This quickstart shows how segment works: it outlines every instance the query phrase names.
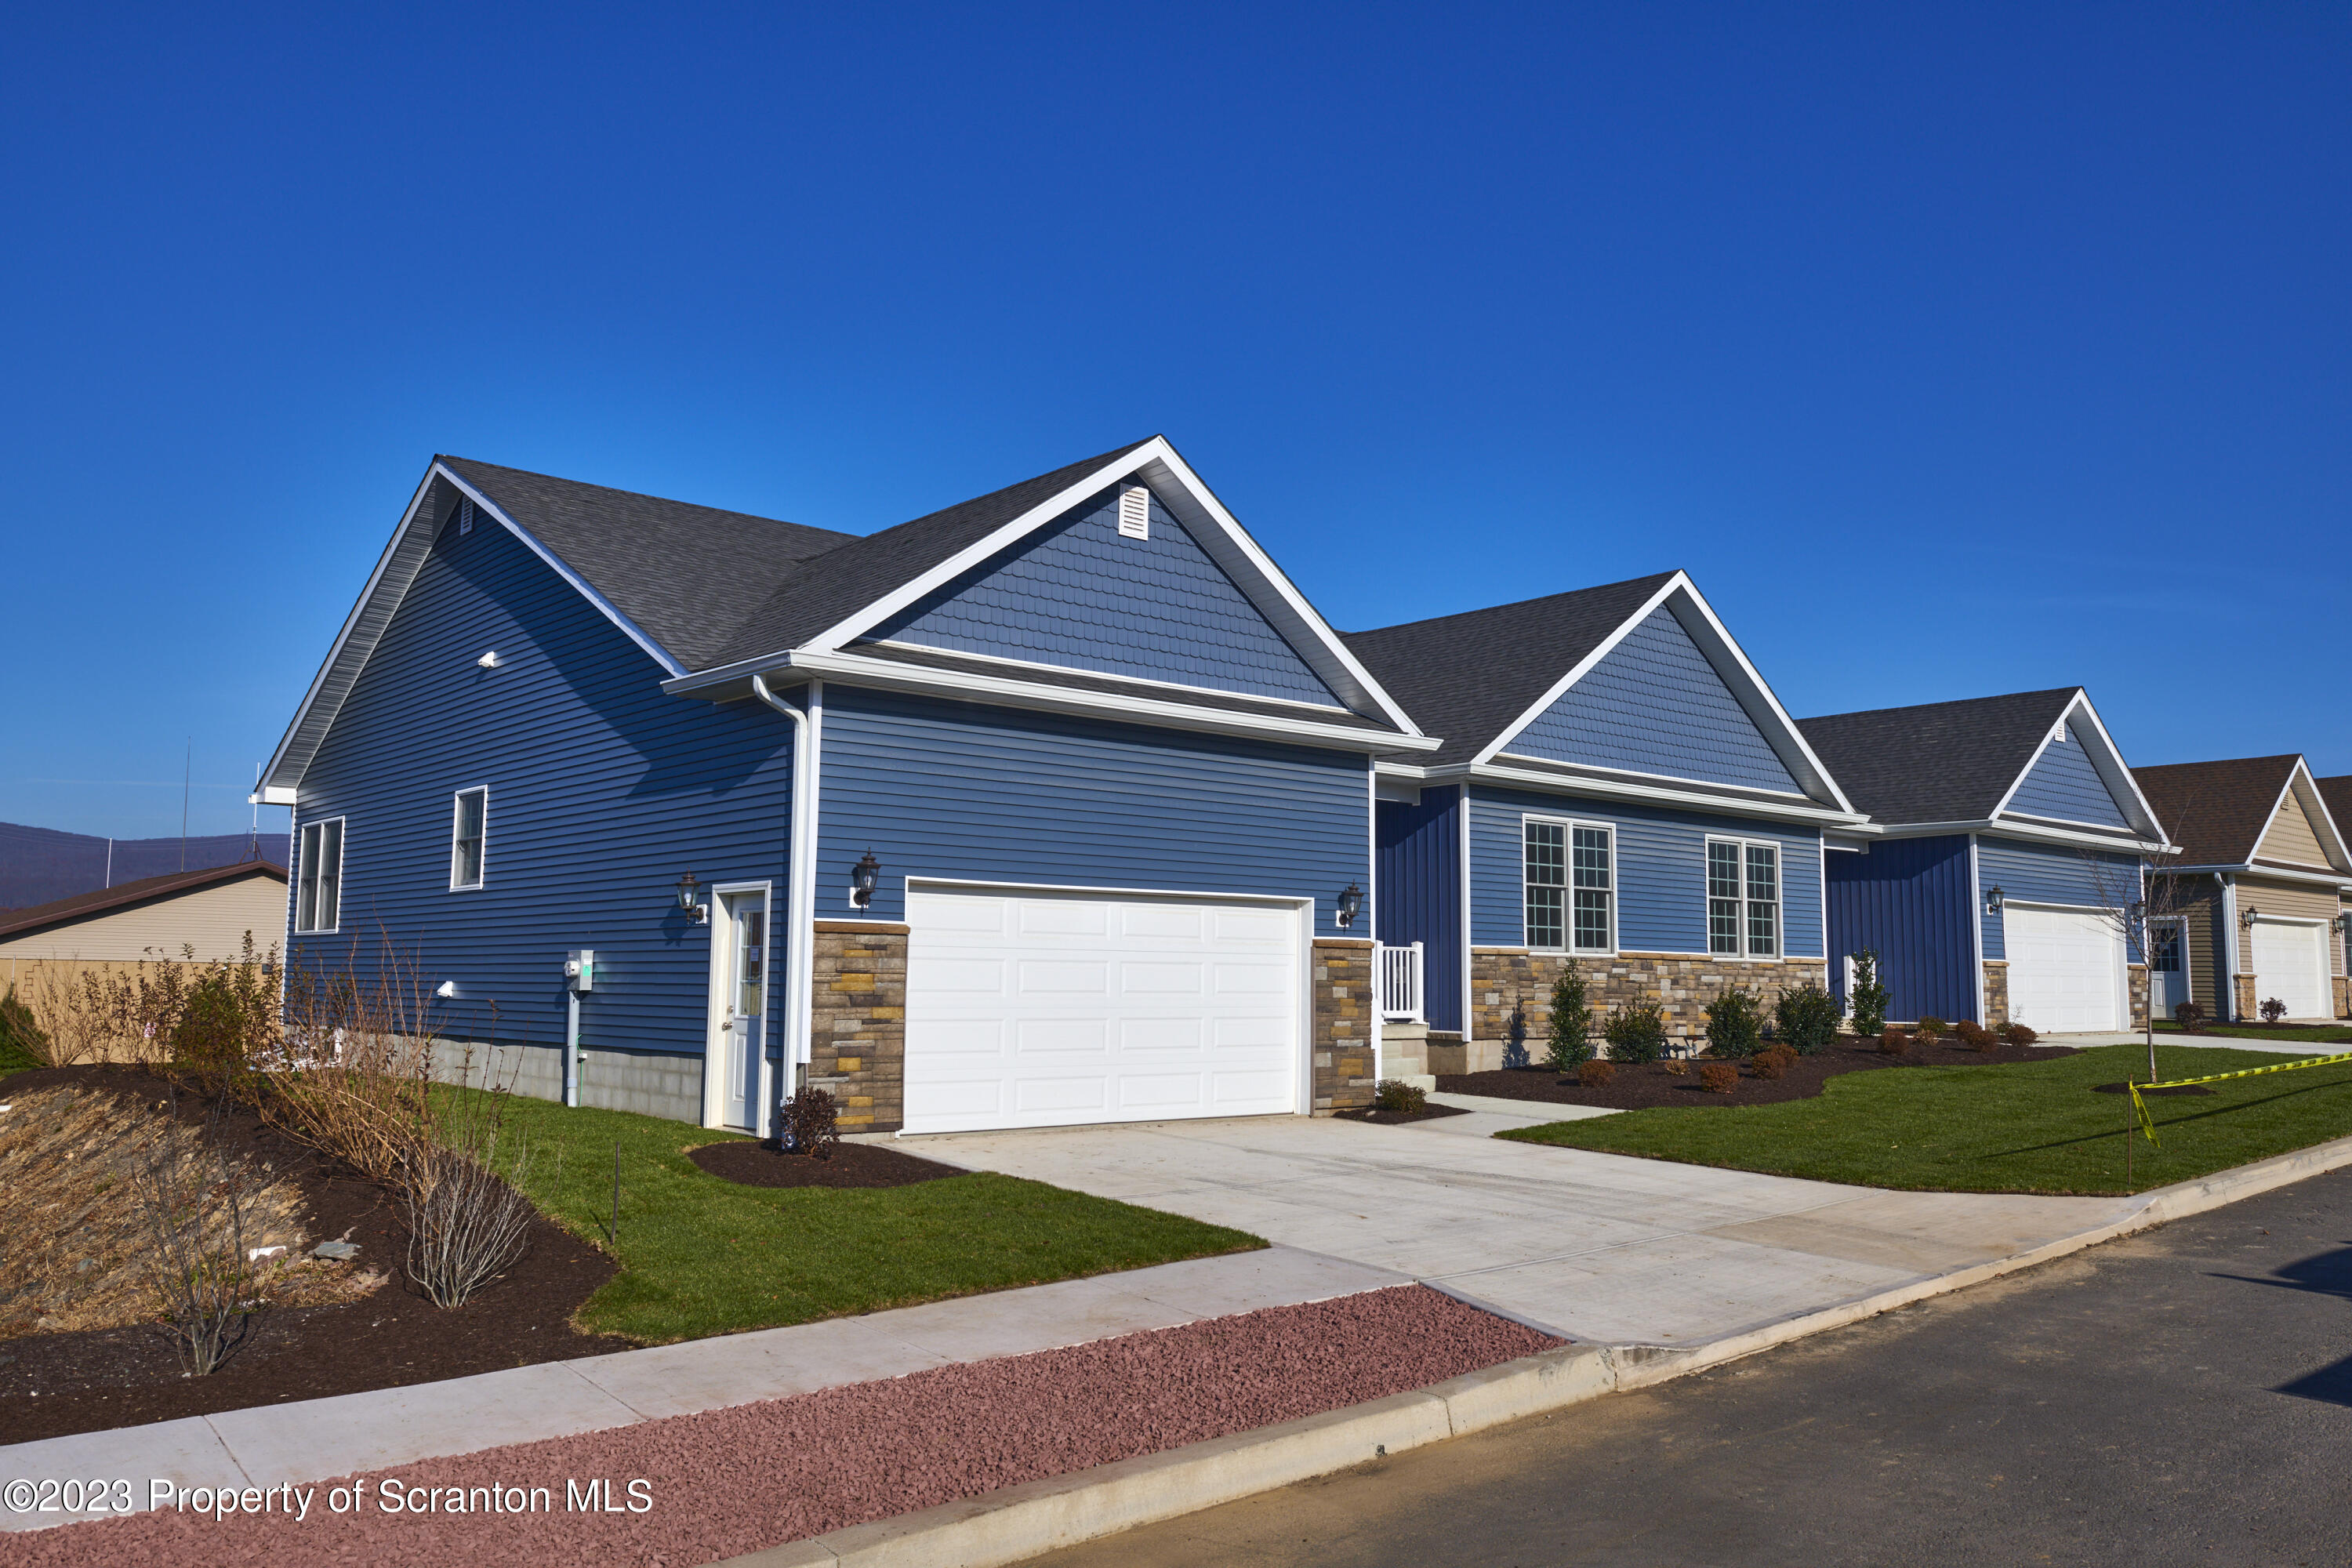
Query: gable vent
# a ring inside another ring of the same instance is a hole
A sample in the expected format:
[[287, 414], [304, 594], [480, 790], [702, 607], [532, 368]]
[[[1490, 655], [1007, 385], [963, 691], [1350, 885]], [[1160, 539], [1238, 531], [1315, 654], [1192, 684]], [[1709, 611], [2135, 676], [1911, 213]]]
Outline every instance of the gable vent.
[[1148, 540], [1150, 492], [1143, 486], [1124, 486], [1120, 495], [1118, 531], [1121, 536], [1139, 540]]
[[2066, 724], [2062, 720], [2053, 729], [2050, 738], [2050, 742], [2054, 745], [2063, 745], [2070, 742]]
[[470, 498], [462, 498], [458, 510], [458, 531], [461, 537], [470, 533], [475, 522], [476, 511], [475, 504]]

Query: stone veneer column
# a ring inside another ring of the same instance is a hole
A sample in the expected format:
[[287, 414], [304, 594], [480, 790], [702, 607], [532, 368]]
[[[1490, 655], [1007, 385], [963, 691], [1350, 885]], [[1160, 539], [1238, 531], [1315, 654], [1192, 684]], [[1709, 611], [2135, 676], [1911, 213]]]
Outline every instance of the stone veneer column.
[[842, 1102], [838, 1124], [845, 1132], [896, 1131], [903, 1122], [908, 926], [902, 923], [858, 921], [819, 921], [814, 923], [810, 1085], [830, 1090]]
[[2233, 994], [2234, 999], [2232, 1021], [2259, 1019], [2259, 999], [2255, 994], [2258, 976], [2252, 973], [2240, 973], [2233, 976]]
[[2335, 1016], [2340, 1018], [2352, 1016], [2352, 981], [2342, 975], [2336, 975], [2332, 980]]
[[1541, 1057], [1549, 1028], [1551, 991], [1566, 963], [1576, 963], [1585, 974], [1596, 1036], [1611, 1012], [1623, 1005], [1654, 1003], [1663, 1008], [1670, 1038], [1685, 1048], [1703, 1048], [1706, 1033], [1705, 1007], [1735, 984], [1760, 991], [1768, 1011], [1781, 989], [1807, 983], [1826, 985], [1826, 963], [1818, 958], [1748, 959], [1639, 953], [1580, 958], [1518, 948], [1490, 947], [1472, 949], [1472, 1028], [1476, 1041], [1517, 1040], [1534, 1060]]
[[1318, 1114], [1370, 1105], [1374, 1092], [1374, 1063], [1370, 1025], [1373, 981], [1374, 943], [1369, 939], [1315, 938], [1312, 955], [1313, 1109]]
[[2145, 963], [2131, 963], [2127, 965], [2128, 977], [2127, 987], [2131, 1017], [2128, 1027], [2144, 1031], [2147, 1027], [2151, 994], [2149, 971]]
[[2003, 1029], [2010, 1022], [2007, 971], [2009, 963], [2004, 960], [1984, 960], [1981, 995], [1982, 1016], [1979, 1021], [1989, 1029]]

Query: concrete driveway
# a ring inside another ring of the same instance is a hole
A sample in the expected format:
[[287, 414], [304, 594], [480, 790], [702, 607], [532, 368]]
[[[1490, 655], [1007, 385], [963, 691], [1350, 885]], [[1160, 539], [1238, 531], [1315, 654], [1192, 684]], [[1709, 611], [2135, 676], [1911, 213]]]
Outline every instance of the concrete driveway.
[[898, 1145], [949, 1163], [1024, 1177], [1250, 1231], [1274, 1242], [1403, 1274], [1582, 1342], [1688, 1345], [1715, 1340], [2018, 1253], [2124, 1217], [2137, 1200], [1889, 1192], [1444, 1133], [1444, 1121], [1399, 1127], [1290, 1117], [919, 1137]]

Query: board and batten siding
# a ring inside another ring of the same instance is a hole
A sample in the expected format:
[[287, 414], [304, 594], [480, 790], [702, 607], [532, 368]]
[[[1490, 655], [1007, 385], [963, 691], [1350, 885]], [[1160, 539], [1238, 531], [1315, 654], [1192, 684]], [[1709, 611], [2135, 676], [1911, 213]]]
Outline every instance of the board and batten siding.
[[184, 946], [193, 948], [195, 962], [235, 961], [242, 957], [245, 936], [250, 933], [257, 954], [280, 947], [287, 907], [287, 884], [282, 878], [258, 871], [229, 881], [215, 883], [0, 939], [0, 958], [10, 960], [67, 960], [136, 962], [145, 959], [182, 960]]
[[2082, 731], [2068, 725], [2065, 742], [2050, 741], [2004, 809], [2018, 815], [2114, 827], [2128, 827], [2128, 819], [2088, 756]]
[[1395, 946], [1423, 943], [1423, 996], [1426, 1019], [1432, 1029], [1460, 1032], [1464, 1000], [1461, 838], [1463, 789], [1449, 785], [1424, 788], [1418, 805], [1382, 800], [1378, 805], [1376, 933], [1380, 941]]
[[1801, 787], [1706, 658], [1667, 607], [1654, 610], [1547, 710], [1503, 743], [1502, 752], [1570, 763], [1801, 795]]
[[1339, 700], [1201, 545], [1155, 499], [1150, 503], [1148, 538], [1136, 539], [1118, 532], [1120, 487], [1113, 486], [874, 631], [877, 638], [1236, 692], [1339, 706]]
[[[866, 691], [828, 684], [824, 696], [816, 918], [903, 921], [907, 878], [1313, 899], [1318, 935], [1337, 935], [1337, 897], [1350, 883], [1370, 888], [1370, 762], [1358, 754], [1005, 710], [986, 705]], [[869, 848], [882, 868], [870, 908], [857, 911], [848, 900], [852, 868]]]
[[1820, 833], [1777, 823], [1636, 805], [1475, 786], [1470, 795], [1472, 943], [1478, 946], [1520, 946], [1524, 942], [1522, 820], [1531, 815], [1609, 824], [1615, 827], [1619, 951], [1706, 955], [1706, 839], [1714, 836], [1772, 841], [1780, 846], [1784, 955], [1791, 957], [1822, 957]]
[[2139, 895], [2139, 861], [2134, 857], [1987, 837], [1980, 837], [1977, 846], [1983, 955], [1988, 960], [2006, 960], [2004, 919], [2000, 913], [1984, 910], [1981, 901], [1996, 885], [2003, 890], [2004, 900], [2091, 910], [2119, 908]]
[[[793, 726], [756, 701], [719, 706], [662, 693], [664, 670], [502, 527], [477, 527], [462, 540], [452, 524], [442, 532], [299, 783], [296, 827], [337, 816], [346, 820], [340, 932], [289, 938], [297, 963], [376, 970], [379, 935], [415, 959], [428, 988], [453, 980], [457, 996], [440, 1005], [442, 1028], [452, 1037], [560, 1046], [565, 1034], [564, 953], [583, 946], [598, 952], [597, 986], [582, 1003], [582, 1041], [588, 1047], [698, 1056], [705, 1052], [710, 930], [677, 909], [674, 884], [688, 869], [703, 883], [768, 881], [780, 917], [786, 882]], [[476, 891], [449, 890], [453, 793], [488, 786], [484, 886]], [[771, 973], [781, 973], [785, 921], [774, 917]], [[772, 1039], [782, 987], [769, 987]], [[477, 665], [492, 649], [499, 668]]]
[[1881, 983], [1890, 992], [1887, 1017], [1909, 1023], [1924, 1016], [1975, 1020], [1980, 1014], [1970, 921], [1972, 895], [1966, 834], [1874, 841], [1861, 852], [1831, 851], [1825, 858], [1832, 989], [1845, 997], [1844, 959], [1868, 947], [1878, 953]]

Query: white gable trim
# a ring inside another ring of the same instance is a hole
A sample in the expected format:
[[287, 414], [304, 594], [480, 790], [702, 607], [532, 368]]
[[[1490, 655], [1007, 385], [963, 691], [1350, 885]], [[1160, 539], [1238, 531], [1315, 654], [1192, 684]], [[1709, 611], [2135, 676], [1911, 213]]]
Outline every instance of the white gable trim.
[[436, 481], [446, 483], [502, 525], [641, 647], [673, 678], [686, 672], [680, 663], [493, 501], [436, 458], [421, 480], [383, 553], [304, 696], [290, 724], [257, 782], [256, 794], [269, 804], [291, 804], [300, 778], [421, 568], [434, 540], [433, 520], [423, 511]]
[[2298, 755], [2273, 805], [2249, 848], [2249, 861], [2246, 869], [2251, 874], [2276, 874], [2253, 863], [2290, 795], [2295, 797], [2318, 824], [2324, 825], [2333, 844], [2323, 842], [2322, 849], [2330, 853], [2331, 863], [2338, 872], [2352, 871], [2352, 854], [2347, 854], [2346, 843], [2317, 789], [2303, 756]]
[[2141, 791], [2084, 689], [2077, 688], [2063, 711], [2057, 726], [2045, 734], [1990, 814], [1995, 819], [2008, 812], [2014, 796], [2057, 739], [2061, 727], [2081, 727], [2077, 720], [2086, 721], [2100, 745], [2085, 752], [2112, 798], [2117, 802], [2134, 830], [2158, 842], [2169, 845], [2164, 827]]
[[1825, 793], [1841, 814], [1855, 815], [1853, 806], [1745, 654], [1685, 572], [1678, 572], [1473, 758], [1471, 766], [1485, 766], [1508, 752], [1510, 743], [1604, 659], [1647, 618], [1662, 606], [1669, 609], [1783, 763], [1812, 799]]
[[1382, 689], [1327, 623], [1162, 437], [1157, 437], [1072, 484], [911, 581], [867, 604], [801, 646], [800, 652], [829, 655], [1064, 514], [1083, 500], [1122, 479], [1139, 478], [1325, 684], [1350, 706], [1372, 708], [1408, 735], [1420, 735], [1410, 716]]

